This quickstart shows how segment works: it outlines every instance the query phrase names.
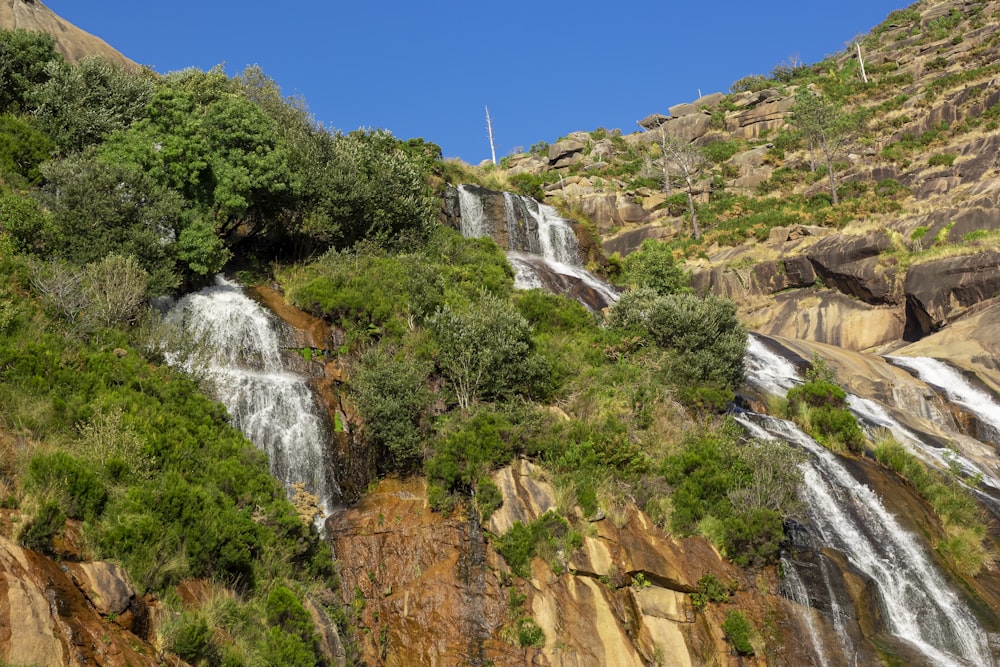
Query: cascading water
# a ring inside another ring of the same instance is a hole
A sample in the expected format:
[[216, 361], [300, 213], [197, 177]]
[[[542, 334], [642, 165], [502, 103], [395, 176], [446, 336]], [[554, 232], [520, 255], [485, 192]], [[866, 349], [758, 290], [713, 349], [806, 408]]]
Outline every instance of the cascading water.
[[986, 439], [1000, 446], [1000, 404], [986, 392], [974, 386], [956, 370], [944, 362], [932, 358], [892, 356], [886, 358], [892, 363], [911, 371], [926, 383], [943, 391], [950, 401], [975, 415], [984, 427]]
[[510, 262], [515, 271], [515, 286], [519, 289], [545, 288], [561, 292], [569, 291], [573, 284], [581, 285], [592, 297], [580, 300], [592, 308], [600, 308], [618, 300], [617, 291], [584, 269], [581, 262], [579, 244], [570, 224], [551, 207], [540, 203], [531, 198], [507, 192], [503, 193], [503, 235], [498, 228], [497, 220], [492, 220], [485, 207], [483, 193], [461, 184], [458, 189], [462, 234], [468, 238], [491, 237], [504, 245]]
[[[802, 464], [804, 480], [799, 492], [807, 508], [809, 533], [821, 548], [834, 548], [875, 585], [887, 631], [916, 650], [932, 665], [994, 665], [983, 631], [964, 603], [951, 590], [918, 541], [898, 524], [871, 489], [857, 481], [830, 451], [821, 446], [791, 422], [746, 412], [735, 417], [753, 436], [784, 441], [809, 453], [809, 459]], [[746, 366], [750, 384], [765, 391], [781, 393], [799, 381], [791, 364], [768, 350], [760, 341], [751, 335]], [[822, 570], [823, 591], [814, 593], [805, 589], [794, 562], [785, 559], [785, 572], [794, 572], [786, 587], [786, 596], [801, 604], [814, 607], [809, 594], [829, 600], [830, 616], [845, 656], [851, 656], [853, 643], [841, 621], [827, 571]], [[882, 420], [882, 425], [900, 433], [895, 436], [908, 438], [914, 446], [922, 446], [918, 438], [864, 400], [854, 397], [853, 405]], [[828, 658], [817, 650], [817, 658], [825, 665]], [[813, 644], [822, 643], [817, 634], [812, 636]]]
[[855, 480], [837, 458], [790, 422], [764, 416], [737, 415], [737, 419], [752, 435], [788, 442], [806, 451], [811, 457], [803, 466], [804, 480], [799, 492], [806, 504], [810, 526], [822, 544], [842, 552], [853, 566], [874, 582], [888, 632], [912, 646], [934, 665], [992, 665], [993, 661], [981, 629], [967, 608], [949, 587], [914, 537], [902, 529], [871, 489]]
[[324, 519], [339, 491], [329, 472], [325, 454], [328, 429], [305, 378], [286, 369], [282, 359], [283, 337], [288, 333], [283, 323], [245, 294], [238, 284], [218, 276], [214, 285], [182, 298], [167, 314], [166, 322], [179, 328], [183, 342], [179, 350], [170, 350], [166, 356], [168, 363], [205, 379], [217, 399], [226, 406], [236, 427], [259, 448], [267, 453], [272, 474], [290, 490], [293, 484], [302, 483], [307, 491], [318, 497]]

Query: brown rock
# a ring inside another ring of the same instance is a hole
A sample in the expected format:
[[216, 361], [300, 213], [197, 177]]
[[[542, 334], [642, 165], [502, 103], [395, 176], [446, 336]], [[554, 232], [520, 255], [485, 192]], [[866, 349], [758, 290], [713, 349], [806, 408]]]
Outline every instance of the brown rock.
[[135, 593], [124, 572], [118, 565], [106, 562], [67, 563], [73, 580], [99, 613], [106, 616], [110, 614], [121, 614], [128, 608]]
[[61, 18], [40, 2], [29, 0], [10, 0], [0, 4], [0, 29], [13, 30], [18, 28], [52, 35], [56, 41], [56, 49], [71, 63], [75, 63], [88, 56], [97, 55], [109, 62], [121, 65], [131, 69], [139, 69], [139, 65], [127, 58], [102, 40], [84, 31]]

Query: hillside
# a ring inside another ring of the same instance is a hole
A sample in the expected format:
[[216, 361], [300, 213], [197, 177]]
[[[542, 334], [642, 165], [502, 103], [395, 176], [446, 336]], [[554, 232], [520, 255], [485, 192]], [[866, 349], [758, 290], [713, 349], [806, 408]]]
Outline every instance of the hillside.
[[[11, 85], [0, 94], [0, 664], [387, 665], [991, 665], [1000, 660], [1000, 303], [995, 145], [1000, 141], [1000, 2], [924, 2], [894, 13], [859, 42], [865, 74], [854, 47], [817, 64], [789, 63], [735, 82], [732, 91], [650, 112], [639, 129], [574, 132], [488, 168], [443, 161], [438, 146], [376, 130], [330, 132], [256, 66], [230, 77], [220, 68], [155, 76], [124, 64], [58, 58], [61, 46], [45, 35], [0, 31]], [[47, 12], [40, 3], [14, 2], [19, 17]]]
[[56, 15], [39, 0], [4, 0], [0, 5], [0, 29], [7, 30], [19, 29], [50, 34], [56, 41], [56, 50], [64, 56], [68, 62], [75, 63], [90, 55], [100, 56], [109, 62], [131, 68], [138, 68], [138, 65], [120, 53], [101, 39], [80, 29]]

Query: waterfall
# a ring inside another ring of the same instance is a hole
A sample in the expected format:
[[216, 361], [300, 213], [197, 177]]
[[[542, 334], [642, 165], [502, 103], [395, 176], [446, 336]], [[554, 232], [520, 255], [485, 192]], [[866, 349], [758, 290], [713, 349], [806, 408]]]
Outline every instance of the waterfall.
[[[593, 310], [598, 310], [616, 301], [619, 296], [615, 288], [600, 280], [583, 267], [580, 256], [580, 247], [572, 227], [553, 207], [542, 204], [531, 198], [509, 192], [495, 193], [459, 184], [458, 191], [462, 234], [467, 237], [492, 237], [503, 247], [515, 272], [515, 287], [519, 289], [544, 288], [554, 292], [572, 295]], [[498, 211], [491, 216], [485, 198], [502, 196], [502, 214]]]
[[974, 386], [954, 368], [939, 360], [923, 357], [908, 357], [895, 356], [887, 358], [890, 362], [913, 372], [924, 382], [943, 391], [949, 400], [975, 415], [984, 426], [987, 438], [995, 444], [1000, 445], [1000, 404], [986, 392]]
[[[963, 601], [953, 592], [917, 540], [900, 526], [871, 489], [857, 481], [833, 453], [821, 446], [791, 422], [748, 412], [735, 417], [751, 435], [786, 442], [809, 453], [809, 459], [802, 466], [804, 481], [798, 492], [806, 505], [810, 532], [821, 548], [832, 548], [842, 553], [854, 567], [873, 582], [888, 631], [920, 652], [933, 665], [990, 665], [994, 664], [982, 630]], [[750, 385], [779, 394], [799, 381], [793, 365], [766, 348], [757, 338], [751, 335], [746, 366]], [[942, 455], [899, 424], [882, 407], [869, 400], [851, 396], [849, 402], [856, 414], [870, 422], [890, 429], [901, 443], [924, 453], [925, 460], [930, 449], [940, 460]], [[842, 621], [828, 573], [823, 569], [824, 594], [830, 596], [831, 618], [846, 655], [850, 654], [851, 641]], [[789, 598], [811, 607], [806, 587], [789, 582]], [[795, 570], [795, 562], [787, 561], [786, 571]]]
[[328, 431], [324, 419], [305, 377], [287, 370], [282, 359], [283, 338], [289, 334], [286, 325], [259, 304], [244, 294], [241, 287], [219, 275], [214, 285], [184, 297], [168, 313], [165, 320], [181, 331], [182, 345], [166, 354], [167, 362], [205, 380], [214, 396], [228, 409], [234, 425], [268, 456], [272, 474], [290, 490], [295, 483], [303, 483], [307, 492], [317, 495], [324, 519], [339, 491], [328, 470], [325, 453]]
[[818, 444], [791, 422], [765, 416], [737, 415], [737, 420], [758, 437], [768, 437], [798, 446], [811, 456], [803, 466], [804, 480], [799, 492], [807, 506], [809, 522], [822, 544], [840, 550], [854, 567], [871, 579], [878, 594], [888, 632], [912, 646], [936, 665], [992, 665], [993, 661], [985, 641], [984, 634], [966, 606], [953, 592], [914, 537], [902, 528], [871, 489], [857, 481], [830, 451]]

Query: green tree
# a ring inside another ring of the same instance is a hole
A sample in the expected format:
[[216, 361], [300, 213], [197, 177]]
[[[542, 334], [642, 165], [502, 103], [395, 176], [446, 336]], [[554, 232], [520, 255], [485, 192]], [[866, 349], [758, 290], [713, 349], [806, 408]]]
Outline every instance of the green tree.
[[670, 247], [661, 241], [653, 239], [644, 239], [640, 249], [626, 256], [622, 264], [623, 272], [622, 281], [631, 287], [649, 287], [661, 295], [689, 291], [690, 274], [676, 264]]
[[25, 110], [29, 93], [34, 86], [44, 83], [49, 77], [52, 66], [62, 62], [62, 56], [55, 51], [55, 40], [50, 34], [17, 29], [12, 31], [0, 30], [0, 112], [17, 111]]
[[50, 158], [55, 145], [49, 137], [39, 129], [32, 116], [17, 116], [10, 114], [0, 115], [0, 177], [12, 184], [36, 185], [41, 179], [40, 165], [46, 160]]
[[163, 187], [151, 174], [137, 166], [102, 160], [92, 149], [45, 164], [43, 170], [46, 180], [41, 196], [51, 212], [53, 226], [59, 239], [59, 246], [48, 249], [79, 265], [99, 261], [109, 252], [134, 256], [150, 276], [150, 289], [158, 294], [176, 287], [180, 279], [175, 269], [173, 242], [186, 219], [183, 200], [178, 194]]
[[839, 203], [835, 163], [837, 157], [847, 141], [862, 123], [863, 115], [847, 113], [843, 106], [827, 97], [816, 95], [804, 86], [796, 94], [796, 100], [792, 110], [792, 122], [802, 133], [809, 143], [811, 150], [817, 148], [822, 152], [827, 169], [832, 202], [835, 207]]
[[521, 391], [529, 391], [539, 369], [534, 365], [539, 360], [533, 353], [530, 324], [507, 300], [485, 292], [479, 301], [466, 310], [458, 310], [448, 305], [436, 312], [428, 323], [439, 345], [438, 362], [444, 375], [448, 379], [462, 410], [468, 410], [480, 397], [499, 398]]
[[427, 436], [421, 423], [432, 397], [427, 385], [430, 369], [429, 365], [408, 355], [403, 355], [385, 344], [371, 348], [363, 355], [351, 379], [351, 389], [364, 423], [364, 429], [369, 441], [376, 449], [376, 463], [381, 473], [414, 471], [423, 461], [422, 439]]
[[34, 90], [31, 98], [39, 124], [58, 145], [62, 154], [68, 154], [98, 143], [113, 132], [126, 129], [134, 122], [144, 116], [155, 89], [154, 75], [147, 70], [135, 72], [117, 64], [110, 63], [98, 56], [88, 56], [75, 65], [64, 64], [50, 68], [50, 78]]

